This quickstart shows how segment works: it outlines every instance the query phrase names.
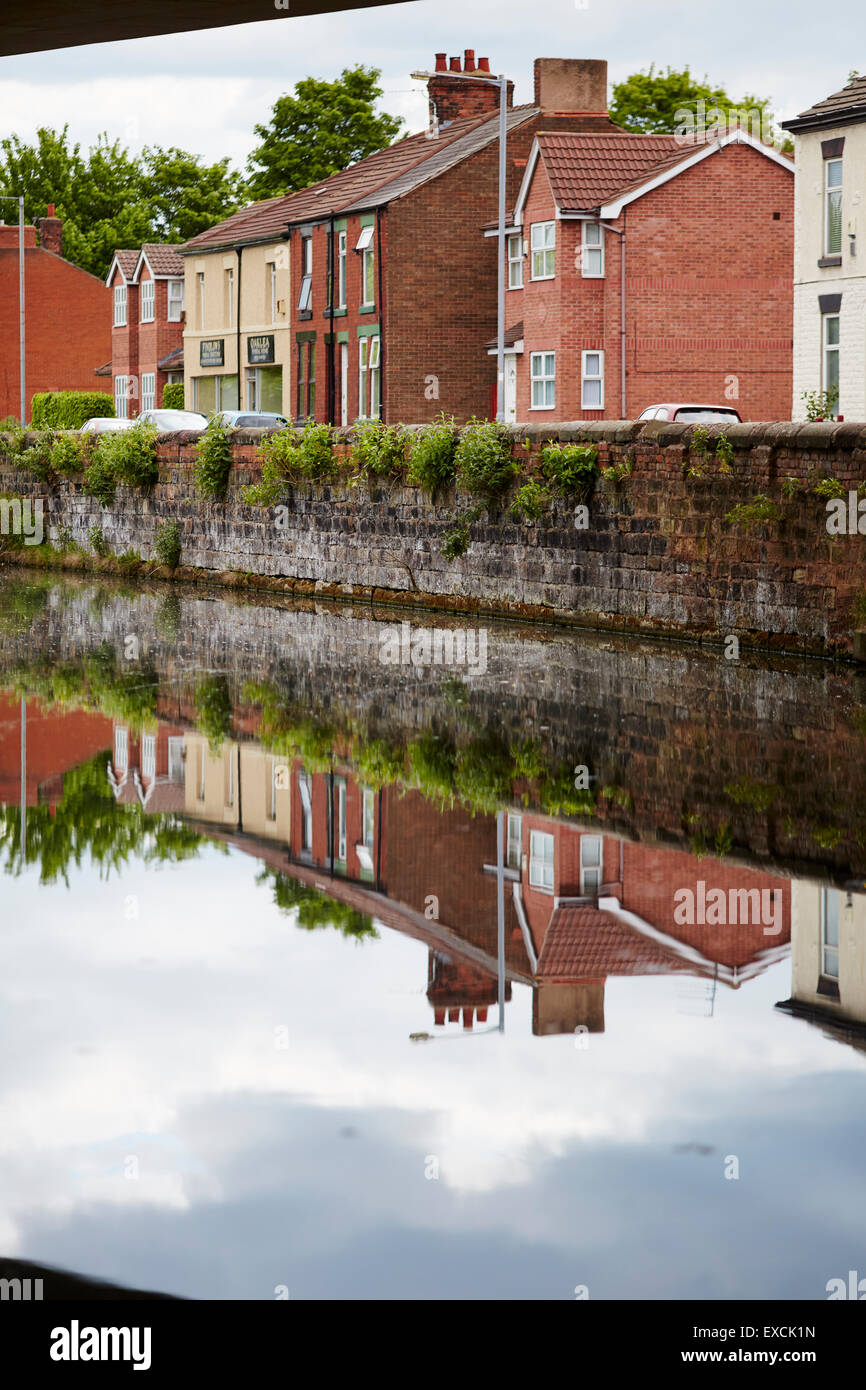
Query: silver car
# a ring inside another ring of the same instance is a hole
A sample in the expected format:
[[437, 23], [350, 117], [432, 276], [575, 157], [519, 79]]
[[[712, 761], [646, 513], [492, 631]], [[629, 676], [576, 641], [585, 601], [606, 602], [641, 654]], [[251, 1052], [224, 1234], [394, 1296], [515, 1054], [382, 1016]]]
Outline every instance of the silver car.
[[125, 418], [107, 417], [90, 417], [80, 428], [79, 433], [94, 433], [99, 434], [107, 432], [126, 430], [132, 427], [133, 421]]
[[224, 427], [236, 429], [251, 428], [282, 428], [289, 423], [288, 419], [282, 415], [274, 412], [229, 410], [220, 412], [212, 418], [219, 424]]
[[150, 409], [141, 412], [136, 423], [149, 423], [156, 426], [159, 432], [175, 432], [179, 431], [198, 432], [204, 431], [208, 423], [206, 417], [199, 412], [173, 409]]

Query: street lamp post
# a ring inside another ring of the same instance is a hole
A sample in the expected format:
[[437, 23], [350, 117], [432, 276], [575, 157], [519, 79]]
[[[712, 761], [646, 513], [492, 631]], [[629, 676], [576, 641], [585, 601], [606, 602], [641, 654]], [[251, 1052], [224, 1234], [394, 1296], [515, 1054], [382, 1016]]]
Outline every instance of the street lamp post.
[[0, 195], [2, 201], [16, 201], [18, 206], [19, 248], [19, 342], [20, 364], [20, 423], [22, 427], [26, 425], [26, 385], [25, 352], [26, 341], [25, 332], [25, 296], [24, 257], [24, 196]]
[[480, 82], [499, 88], [499, 142], [497, 250], [498, 254], [497, 295], [497, 404], [496, 417], [498, 421], [504, 421], [504, 349], [505, 327], [505, 239], [506, 183], [507, 103], [508, 78], [504, 75], [482, 75], [449, 70], [445, 73], [416, 71], [410, 75], [414, 79], [427, 81], [432, 78], [447, 76], [448, 80], [458, 80]]

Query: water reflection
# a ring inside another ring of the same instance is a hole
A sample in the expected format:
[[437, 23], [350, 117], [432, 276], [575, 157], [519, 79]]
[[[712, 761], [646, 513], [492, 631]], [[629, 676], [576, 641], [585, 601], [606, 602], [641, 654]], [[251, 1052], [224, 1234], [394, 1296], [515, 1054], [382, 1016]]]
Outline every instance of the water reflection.
[[[825, 1280], [854, 1266], [866, 1234], [861, 1185], [866, 1024], [866, 923], [857, 763], [817, 757], [831, 714], [840, 745], [856, 747], [858, 707], [854, 676], [812, 669], [711, 673], [718, 744], [673, 745], [684, 723], [682, 655], [591, 643], [576, 660], [581, 682], [549, 677], [525, 643], [490, 643], [490, 669], [473, 685], [405, 686], [356, 683], [358, 628], [342, 614], [240, 610], [189, 599], [195, 642], [181, 651], [183, 622], [159, 635], [160, 599], [94, 594], [71, 586], [29, 604], [17, 591], [0, 649], [0, 863], [6, 948], [4, 1012], [21, 1034], [0, 1079], [8, 1112], [0, 1241], [8, 1253], [127, 1284], [198, 1297], [270, 1297], [269, 1284], [295, 1283], [300, 1296], [375, 1296], [565, 1296], [588, 1278], [595, 1296], [822, 1297]], [[814, 774], [811, 801], [788, 771], [805, 745]], [[831, 1195], [819, 1212], [801, 1198], [828, 1181], [827, 1135], [833, 1138]], [[220, 627], [245, 635], [217, 659], [207, 634]], [[723, 1221], [726, 1235], [709, 1252], [689, 1233]], [[133, 614], [146, 634], [133, 661], [123, 655]], [[636, 670], [655, 680], [640, 728]], [[518, 1215], [513, 1188], [532, 1190], [533, 1222]], [[743, 1161], [743, 1183], [725, 1182], [722, 1159]], [[223, 1231], [233, 1259], [211, 1260], [215, 1231]], [[624, 722], [599, 723], [605, 699], [616, 700]], [[139, 1185], [122, 1177], [130, 1155], [142, 1165]], [[660, 1240], [668, 1251], [664, 1272], [652, 1264]], [[493, 1040], [501, 1005], [507, 1035]]]

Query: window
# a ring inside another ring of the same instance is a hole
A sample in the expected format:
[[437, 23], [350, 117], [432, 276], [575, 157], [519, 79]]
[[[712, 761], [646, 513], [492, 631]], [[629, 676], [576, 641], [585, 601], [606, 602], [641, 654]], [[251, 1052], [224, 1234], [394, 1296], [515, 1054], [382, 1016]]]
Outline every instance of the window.
[[141, 407], [142, 411], [155, 409], [156, 376], [155, 373], [143, 373], [141, 379]]
[[113, 320], [114, 326], [125, 326], [127, 322], [127, 286], [124, 284], [114, 286], [114, 316]]
[[520, 871], [522, 863], [522, 816], [514, 814], [508, 814], [507, 822], [506, 867]]
[[551, 352], [530, 353], [531, 409], [549, 409], [555, 407], [555, 353]]
[[127, 395], [128, 379], [126, 375], [114, 377], [114, 389], [115, 411], [116, 416], [123, 419], [127, 418]]
[[143, 777], [152, 781], [156, 774], [156, 737], [152, 734], [144, 734], [142, 738], [142, 756], [141, 769]]
[[121, 773], [125, 773], [128, 767], [128, 730], [125, 726], [115, 728], [114, 740], [115, 744], [114, 761], [117, 771]]
[[823, 391], [836, 393], [832, 407], [834, 414], [838, 408], [840, 338], [840, 316], [836, 314], [824, 314], [822, 318], [823, 358]]
[[277, 809], [277, 795], [278, 773], [277, 774], [278, 763], [276, 758], [271, 757], [268, 761], [269, 771], [269, 787], [266, 811], [266, 819], [272, 822], [276, 821]]
[[153, 322], [155, 315], [155, 284], [154, 279], [141, 281], [140, 292], [140, 323]]
[[203, 271], [197, 274], [198, 294], [198, 305], [199, 329], [203, 330], [205, 327], [205, 277]]
[[522, 233], [508, 235], [507, 243], [508, 278], [507, 283], [508, 289], [523, 288], [523, 254]]
[[312, 237], [308, 235], [301, 238], [301, 284], [297, 308], [298, 312], [311, 315], [312, 311]]
[[347, 246], [347, 231], [340, 231], [338, 235], [337, 266], [337, 308], [346, 308], [346, 268]]
[[362, 880], [371, 881], [375, 878], [375, 871], [373, 855], [374, 846], [375, 812], [375, 792], [369, 788], [364, 788], [362, 792], [362, 842], [355, 847], [360, 867], [360, 876]]
[[312, 782], [308, 773], [301, 771], [298, 780], [302, 811], [301, 822], [301, 856], [311, 857], [312, 852]]
[[224, 765], [224, 802], [226, 808], [233, 808], [235, 798], [235, 756], [233, 747], [231, 745], [226, 749]]
[[225, 274], [225, 288], [224, 293], [225, 297], [224, 316], [224, 321], [230, 330], [234, 325], [234, 274], [233, 269], [226, 269]]
[[334, 786], [334, 853], [335, 859], [340, 865], [345, 866], [347, 857], [346, 804], [346, 782], [342, 779], [335, 779]]
[[378, 335], [366, 335], [359, 338], [359, 395], [358, 418], [380, 418], [380, 339]]
[[604, 353], [600, 351], [582, 351], [581, 356], [581, 408], [593, 410], [604, 409]]
[[297, 343], [297, 419], [315, 418], [315, 342], [311, 340], [304, 340]]
[[181, 320], [184, 308], [184, 280], [168, 280], [167, 316], [169, 321], [176, 322]]
[[277, 317], [277, 270], [275, 262], [270, 262], [268, 266], [268, 286], [270, 310], [270, 322], [275, 324]]
[[824, 255], [841, 255], [842, 209], [842, 171], [843, 161], [839, 159], [824, 160], [825, 181]]
[[824, 888], [822, 892], [821, 913], [821, 937], [822, 953], [821, 974], [828, 978], [838, 980], [839, 976], [839, 962], [838, 958], [839, 938], [839, 894], [838, 890]]
[[362, 270], [361, 279], [362, 293], [361, 302], [362, 306], [374, 306], [375, 300], [374, 249], [373, 244], [374, 226], [371, 224], [362, 228], [355, 249], [362, 257]]
[[582, 835], [580, 839], [580, 895], [586, 897], [597, 897], [601, 886], [602, 864], [602, 838], [598, 836]]
[[553, 278], [555, 274], [555, 221], [532, 224], [530, 244], [531, 256], [531, 276], [533, 280]]
[[206, 745], [201, 743], [198, 750], [198, 800], [204, 802], [206, 794], [207, 768]]
[[582, 225], [582, 240], [581, 273], [584, 278], [604, 278], [604, 234], [601, 224], [585, 220]]
[[552, 892], [554, 884], [554, 835], [542, 832], [530, 831], [530, 886], [535, 887], [547, 892]]
[[168, 738], [168, 775], [171, 783], [184, 783], [184, 736], [173, 736]]

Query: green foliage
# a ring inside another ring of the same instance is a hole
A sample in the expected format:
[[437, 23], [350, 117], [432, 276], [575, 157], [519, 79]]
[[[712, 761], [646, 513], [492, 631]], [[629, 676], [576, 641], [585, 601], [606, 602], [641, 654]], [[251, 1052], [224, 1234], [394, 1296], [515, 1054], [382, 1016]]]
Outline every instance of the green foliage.
[[180, 560], [182, 547], [180, 527], [177, 519], [170, 519], [158, 525], [156, 529], [154, 543], [154, 552], [159, 563], [172, 569], [176, 568]]
[[780, 788], [774, 785], [761, 783], [749, 776], [745, 776], [737, 782], [728, 784], [724, 788], [725, 794], [738, 805], [744, 805], [762, 814], [769, 810], [777, 798], [780, 792]]
[[143, 562], [141, 554], [136, 550], [132, 548], [120, 553], [117, 557], [117, 563], [126, 571], [133, 572], [140, 568]]
[[791, 500], [800, 492], [804, 489], [804, 485], [801, 480], [792, 475], [787, 475], [783, 481], [781, 487], [783, 497], [787, 500]]
[[180, 635], [181, 625], [181, 601], [177, 594], [169, 593], [160, 603], [154, 614], [154, 624], [155, 630], [160, 639], [169, 645], [175, 645]]
[[50, 459], [50, 466], [55, 473], [66, 475], [74, 475], [82, 472], [89, 458], [89, 451], [87, 443], [79, 436], [68, 435], [58, 435], [51, 444]]
[[244, 489], [243, 500], [250, 505], [271, 506], [284, 495], [287, 484], [305, 481], [328, 481], [336, 477], [337, 467], [333, 452], [333, 439], [329, 425], [308, 423], [300, 434], [291, 426], [264, 437], [258, 454], [262, 462], [262, 482]]
[[[653, 62], [648, 70], [632, 74], [613, 86], [609, 119], [629, 131], [643, 133], [678, 133], [685, 136], [693, 131], [698, 117], [698, 101], [704, 100], [707, 133], [712, 135], [714, 127], [723, 135], [731, 124], [734, 112], [742, 113], [740, 126], [758, 139], [770, 139], [788, 150], [793, 148], [791, 141], [773, 126], [770, 99], [747, 94], [738, 101], [731, 99], [723, 88], [710, 86], [708, 78], [698, 79], [692, 75], [688, 66], [680, 70], [671, 68], [657, 69]], [[684, 113], [690, 113], [692, 120], [684, 119]]]
[[[686, 477], [697, 478], [704, 476], [714, 458], [719, 473], [728, 474], [732, 473], [733, 447], [725, 434], [721, 433], [716, 437], [714, 446], [707, 426], [697, 425], [692, 428], [689, 440], [685, 471]], [[688, 462], [695, 458], [696, 462]]]
[[78, 430], [90, 417], [115, 417], [115, 408], [113, 396], [103, 392], [61, 391], [34, 394], [31, 401], [31, 420], [33, 429]]
[[29, 631], [34, 621], [46, 607], [48, 596], [48, 590], [46, 585], [14, 579], [0, 587], [0, 635], [14, 635]]
[[629, 455], [622, 463], [613, 464], [600, 469], [601, 476], [604, 482], [616, 488], [620, 486], [623, 481], [632, 474], [634, 465], [633, 455]]
[[822, 849], [830, 851], [835, 849], [844, 837], [844, 831], [835, 827], [817, 827], [812, 830], [812, 837], [815, 841]]
[[110, 546], [101, 527], [94, 523], [90, 528], [88, 534], [88, 538], [91, 546], [95, 554], [101, 558], [105, 558], [111, 554]]
[[295, 83], [294, 95], [284, 94], [276, 100], [268, 124], [255, 124], [254, 131], [262, 142], [248, 158], [248, 195], [256, 200], [283, 195], [323, 180], [394, 141], [404, 125], [401, 119], [374, 110], [384, 91], [379, 85], [380, 69], [358, 65], [343, 70], [338, 80], [328, 81], [308, 76]]
[[358, 941], [366, 939], [378, 940], [378, 933], [373, 925], [373, 918], [348, 905], [327, 897], [316, 889], [298, 882], [290, 876], [268, 868], [263, 870], [255, 881], [260, 884], [273, 883], [273, 901], [278, 908], [287, 912], [297, 909], [297, 925], [306, 930], [316, 930], [328, 927], [334, 928], [344, 936]]
[[512, 518], [516, 523], [525, 520], [535, 522], [549, 509], [551, 498], [550, 492], [538, 479], [530, 479], [517, 490], [511, 503], [510, 512]]
[[833, 418], [838, 402], [839, 396], [838, 389], [834, 387], [826, 391], [801, 392], [801, 398], [805, 405], [807, 421], [812, 422], [822, 421]]
[[424, 489], [433, 498], [439, 491], [453, 484], [455, 473], [455, 456], [458, 434], [454, 418], [441, 412], [434, 421], [418, 430], [411, 443], [409, 462], [409, 479], [414, 485]]
[[813, 489], [816, 496], [823, 499], [847, 497], [848, 490], [840, 481], [832, 477], [826, 477], [819, 480], [815, 485]]
[[182, 382], [166, 383], [163, 389], [162, 404], [162, 409], [173, 409], [182, 410], [185, 408], [184, 385]]
[[55, 437], [52, 431], [44, 430], [29, 434], [24, 428], [14, 427], [8, 433], [8, 442], [5, 451], [11, 463], [16, 467], [31, 472], [41, 481], [50, 483], [54, 477], [51, 460]]
[[511, 801], [512, 760], [497, 734], [489, 732], [472, 740], [457, 751], [454, 775], [455, 794], [470, 808], [472, 814], [494, 814]]
[[83, 485], [87, 494], [96, 498], [104, 508], [112, 505], [116, 497], [117, 482], [112, 461], [97, 449], [96, 453], [86, 470], [83, 477]]
[[205, 497], [216, 500], [225, 500], [233, 458], [231, 438], [233, 432], [216, 419], [212, 419], [196, 444], [197, 459], [195, 467], [195, 481], [198, 491]]
[[409, 779], [412, 786], [428, 800], [442, 807], [452, 806], [454, 802], [454, 776], [456, 760], [456, 751], [450, 739], [434, 734], [432, 730], [424, 733], [410, 744], [408, 749]]
[[210, 750], [217, 753], [226, 738], [230, 736], [232, 729], [232, 705], [226, 677], [222, 673], [204, 679], [198, 686], [195, 693], [196, 721], [199, 731], [207, 736]]
[[551, 443], [544, 446], [540, 453], [541, 475], [565, 497], [585, 501], [591, 495], [598, 472], [598, 450], [594, 444], [557, 444]]
[[466, 521], [459, 521], [444, 531], [441, 549], [441, 553], [446, 560], [451, 561], [465, 554], [469, 546], [469, 528]]
[[866, 626], [866, 590], [855, 599], [853, 606], [853, 614], [854, 620], [859, 627]]
[[485, 420], [473, 416], [461, 430], [454, 458], [457, 485], [465, 491], [489, 499], [495, 499], [507, 488], [517, 470], [512, 454], [512, 442], [508, 429], [502, 422]]
[[726, 514], [725, 519], [729, 524], [739, 526], [747, 531], [772, 524], [781, 520], [783, 514], [780, 507], [764, 494], [758, 494], [751, 503], [738, 504], [732, 511]]
[[548, 815], [591, 816], [595, 814], [595, 798], [591, 789], [575, 788], [573, 773], [568, 769], [562, 769], [544, 780], [540, 789], [540, 798], [541, 806]]
[[129, 430], [108, 432], [100, 436], [90, 463], [85, 472], [83, 480], [85, 491], [96, 498], [103, 507], [110, 506], [115, 500], [118, 482], [135, 487], [150, 487], [158, 480], [158, 469], [156, 443], [157, 433], [155, 426], [145, 423], [137, 423]]
[[355, 426], [355, 441], [352, 456], [355, 466], [366, 476], [399, 478], [405, 472], [406, 433], [401, 427], [387, 426], [376, 419]]
[[365, 742], [359, 749], [356, 756], [356, 765], [360, 779], [369, 787], [376, 789], [399, 782], [403, 779], [405, 768], [405, 753], [402, 747], [387, 742], [381, 738]]

